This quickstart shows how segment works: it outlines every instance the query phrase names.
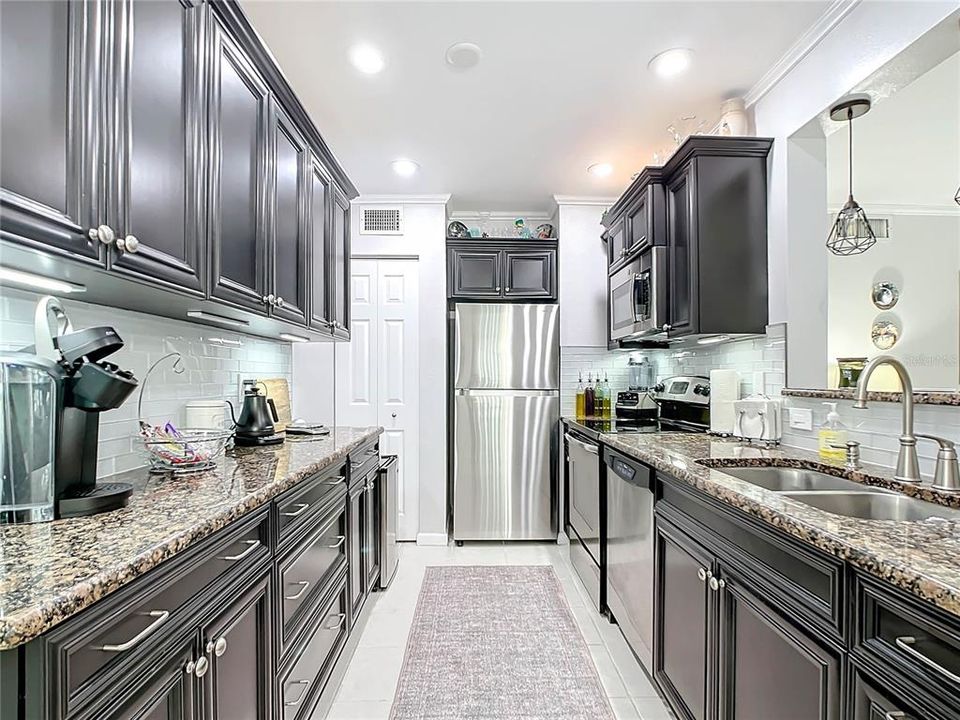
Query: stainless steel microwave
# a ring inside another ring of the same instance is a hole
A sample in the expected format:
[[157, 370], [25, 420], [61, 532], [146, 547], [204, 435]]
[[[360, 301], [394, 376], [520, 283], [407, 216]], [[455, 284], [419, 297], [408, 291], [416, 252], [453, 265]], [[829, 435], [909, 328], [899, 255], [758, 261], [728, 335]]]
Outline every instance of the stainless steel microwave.
[[667, 321], [666, 266], [666, 247], [654, 246], [645, 251], [635, 260], [610, 277], [609, 292], [609, 308], [610, 338], [614, 340], [637, 339], [647, 336], [664, 333]]

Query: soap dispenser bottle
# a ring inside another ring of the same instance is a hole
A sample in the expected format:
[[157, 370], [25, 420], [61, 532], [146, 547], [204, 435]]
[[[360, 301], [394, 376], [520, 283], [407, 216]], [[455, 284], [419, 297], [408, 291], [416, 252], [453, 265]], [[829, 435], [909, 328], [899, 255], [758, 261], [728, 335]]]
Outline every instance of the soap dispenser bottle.
[[840, 421], [836, 402], [824, 402], [823, 404], [830, 408], [826, 421], [819, 429], [819, 455], [825, 459], [844, 461], [846, 455], [847, 429]]

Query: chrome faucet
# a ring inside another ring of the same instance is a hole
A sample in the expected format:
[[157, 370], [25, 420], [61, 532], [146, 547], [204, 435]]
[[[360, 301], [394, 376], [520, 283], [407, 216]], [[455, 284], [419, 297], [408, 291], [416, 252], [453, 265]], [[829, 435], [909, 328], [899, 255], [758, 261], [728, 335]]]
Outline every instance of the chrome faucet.
[[860, 374], [856, 388], [854, 409], [866, 409], [867, 387], [871, 376], [875, 369], [882, 365], [889, 365], [897, 372], [902, 386], [903, 402], [903, 414], [901, 434], [899, 439], [900, 447], [894, 478], [902, 482], [911, 483], [921, 483], [921, 478], [916, 447], [918, 437], [938, 442], [939, 448], [933, 487], [939, 490], [951, 492], [960, 492], [960, 469], [954, 444], [949, 440], [931, 435], [914, 433], [914, 410], [913, 387], [907, 369], [900, 361], [890, 355], [880, 355], [869, 361]]

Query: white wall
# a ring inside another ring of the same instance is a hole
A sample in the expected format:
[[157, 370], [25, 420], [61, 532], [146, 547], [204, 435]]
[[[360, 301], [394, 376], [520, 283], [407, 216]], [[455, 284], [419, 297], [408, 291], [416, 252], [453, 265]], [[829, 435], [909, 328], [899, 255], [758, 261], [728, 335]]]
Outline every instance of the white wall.
[[560, 346], [607, 347], [606, 317], [607, 289], [604, 280], [607, 274], [606, 246], [601, 239], [602, 232], [601, 217], [615, 199], [554, 196], [558, 206], [559, 257], [558, 262], [558, 295], [560, 306]]
[[[420, 338], [419, 397], [420, 414], [419, 481], [419, 525], [418, 544], [447, 544], [447, 498], [446, 405], [447, 401], [446, 344], [446, 259], [445, 236], [447, 196], [408, 197], [404, 196], [361, 196], [352, 203], [352, 256], [383, 257], [417, 257], [419, 269], [419, 334]], [[359, 228], [361, 209], [366, 204], [403, 206], [403, 235], [360, 235]], [[296, 365], [293, 380], [297, 386]]]
[[768, 191], [768, 213], [770, 292], [770, 322], [788, 321], [788, 385], [799, 387], [825, 387], [826, 369], [822, 359], [826, 351], [826, 307], [817, 301], [827, 296], [827, 257], [821, 250], [823, 245], [822, 219], [825, 212], [825, 178], [806, 157], [808, 151], [787, 139], [840, 97], [844, 95], [956, 9], [956, 2], [860, 2], [797, 64], [752, 106], [757, 134], [775, 138], [769, 164]]

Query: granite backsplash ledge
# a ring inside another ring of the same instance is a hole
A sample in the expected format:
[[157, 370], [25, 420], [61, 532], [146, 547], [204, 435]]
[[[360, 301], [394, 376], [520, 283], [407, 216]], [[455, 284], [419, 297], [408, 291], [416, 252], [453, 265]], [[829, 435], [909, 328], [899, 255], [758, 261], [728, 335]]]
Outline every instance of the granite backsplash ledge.
[[257, 509], [281, 493], [332, 464], [343, 460], [351, 451], [382, 432], [381, 428], [337, 428], [333, 435], [320, 439], [289, 439], [282, 446], [234, 450], [219, 462], [215, 470], [183, 476], [151, 475], [144, 469], [133, 470], [117, 478], [134, 484], [135, 490], [126, 509], [85, 517], [28, 525], [0, 526], [0, 650], [15, 647], [39, 635], [232, 522]]

